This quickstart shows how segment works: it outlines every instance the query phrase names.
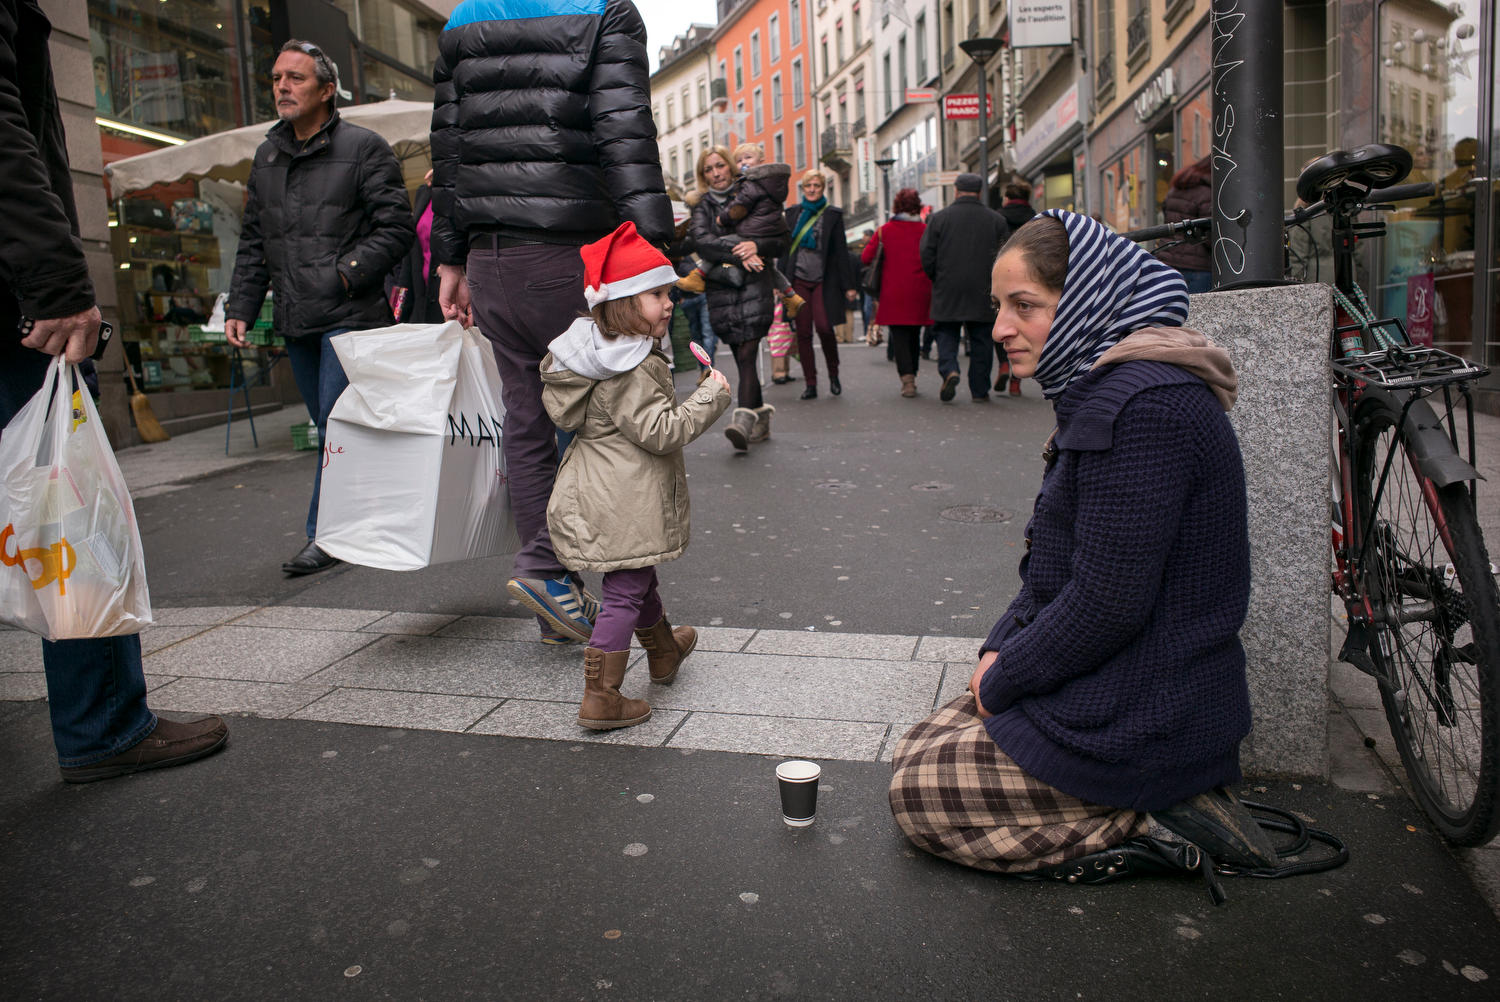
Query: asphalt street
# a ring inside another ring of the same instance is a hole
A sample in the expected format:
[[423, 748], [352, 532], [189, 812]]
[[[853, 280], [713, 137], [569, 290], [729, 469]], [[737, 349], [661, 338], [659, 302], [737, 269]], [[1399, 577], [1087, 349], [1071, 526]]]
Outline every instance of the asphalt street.
[[[357, 998], [384, 999], [1136, 999], [1494, 999], [1500, 971], [1500, 923], [1469, 876], [1407, 797], [1378, 777], [1373, 787], [1252, 779], [1241, 792], [1290, 810], [1346, 840], [1353, 858], [1341, 869], [1281, 881], [1227, 880], [1228, 903], [1215, 909], [1200, 881], [1162, 878], [1088, 888], [1007, 880], [945, 863], [910, 848], [895, 829], [886, 804], [888, 763], [826, 759], [816, 825], [798, 832], [781, 824], [766, 755], [235, 715], [228, 750], [193, 766], [75, 788], [58, 782], [43, 701], [33, 696], [0, 701], [0, 889], [0, 986], [14, 999]], [[688, 450], [695, 534], [685, 557], [662, 567], [663, 596], [674, 621], [730, 629], [982, 637], [1017, 587], [1015, 567], [1052, 413], [1031, 383], [1022, 398], [939, 404], [935, 366], [924, 363], [918, 399], [904, 400], [882, 350], [845, 347], [844, 396], [799, 402], [800, 383], [765, 390], [778, 409], [771, 441], [736, 457], [717, 427]], [[506, 557], [398, 574], [353, 567], [287, 580], [278, 565], [298, 549], [315, 454], [214, 473], [136, 502], [158, 608], [280, 606], [526, 618], [504, 593]], [[848, 686], [860, 686], [860, 661], [851, 659]]]
[[[940, 404], [935, 363], [922, 362], [917, 399], [901, 399], [895, 371], [880, 349], [844, 345], [843, 396], [830, 396], [824, 377], [817, 400], [800, 402], [801, 382], [765, 387], [766, 400], [777, 407], [771, 440], [737, 456], [722, 434], [723, 420], [686, 450], [693, 517], [692, 539], [684, 556], [660, 567], [663, 600], [673, 621], [701, 625], [924, 635], [985, 636], [1015, 591], [1024, 527], [1042, 472], [1040, 448], [1052, 428], [1051, 409], [1032, 382], [1022, 396], [975, 404], [963, 387], [954, 403]], [[509, 556], [400, 573], [347, 566], [309, 578], [286, 579], [278, 568], [304, 544], [303, 524], [316, 453], [292, 460], [231, 470], [137, 502], [154, 601], [166, 605], [288, 604], [480, 615], [523, 615], [504, 592]], [[689, 388], [695, 377], [679, 374], [679, 386]]]

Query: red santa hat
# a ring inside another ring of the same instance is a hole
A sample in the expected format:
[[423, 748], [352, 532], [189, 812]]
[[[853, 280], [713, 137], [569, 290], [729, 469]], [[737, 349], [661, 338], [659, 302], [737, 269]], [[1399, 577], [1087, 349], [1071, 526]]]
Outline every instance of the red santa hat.
[[582, 247], [581, 252], [585, 270], [585, 296], [590, 309], [606, 301], [621, 299], [674, 283], [678, 276], [668, 260], [661, 252], [638, 234], [633, 221], [626, 221], [608, 236]]

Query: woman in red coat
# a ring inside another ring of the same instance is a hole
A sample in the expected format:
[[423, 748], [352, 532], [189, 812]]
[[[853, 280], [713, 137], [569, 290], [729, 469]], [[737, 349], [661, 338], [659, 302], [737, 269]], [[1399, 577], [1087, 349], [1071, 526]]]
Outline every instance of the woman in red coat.
[[932, 323], [930, 315], [931, 282], [921, 267], [919, 247], [925, 227], [919, 216], [922, 205], [916, 189], [902, 188], [893, 199], [892, 218], [876, 231], [863, 250], [860, 260], [866, 265], [873, 261], [878, 249], [883, 248], [880, 284], [875, 322], [889, 330], [903, 397], [914, 397], [921, 329]]

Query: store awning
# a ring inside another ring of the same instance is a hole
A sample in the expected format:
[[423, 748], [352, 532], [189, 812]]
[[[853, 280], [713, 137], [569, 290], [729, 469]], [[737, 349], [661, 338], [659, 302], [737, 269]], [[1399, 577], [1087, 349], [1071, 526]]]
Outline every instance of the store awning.
[[[175, 146], [115, 161], [106, 167], [113, 196], [118, 197], [160, 183], [206, 178], [245, 182], [255, 152], [274, 122], [264, 122], [218, 133]], [[390, 144], [400, 160], [427, 150], [433, 110], [431, 103], [393, 99], [369, 104], [353, 105], [338, 109], [342, 118], [376, 132]]]

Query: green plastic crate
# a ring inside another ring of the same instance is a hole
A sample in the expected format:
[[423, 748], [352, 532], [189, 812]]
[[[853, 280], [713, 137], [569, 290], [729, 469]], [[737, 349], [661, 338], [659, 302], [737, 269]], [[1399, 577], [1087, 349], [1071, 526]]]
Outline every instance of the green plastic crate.
[[320, 446], [317, 427], [310, 422], [304, 422], [290, 426], [294, 451], [317, 450]]

